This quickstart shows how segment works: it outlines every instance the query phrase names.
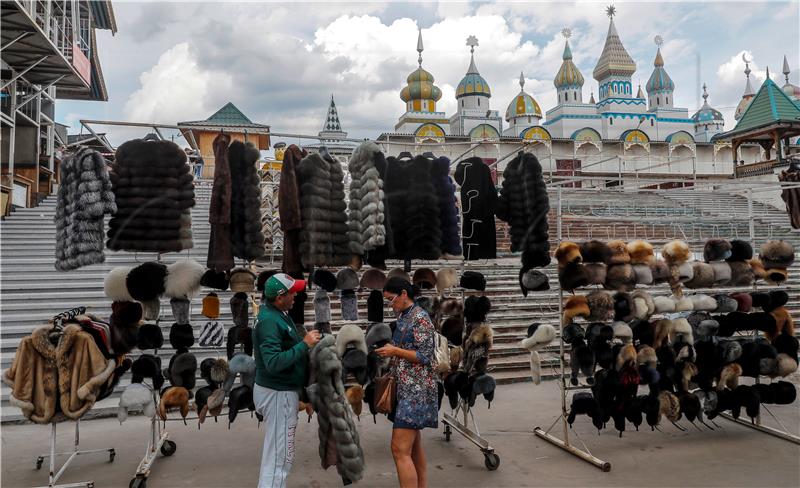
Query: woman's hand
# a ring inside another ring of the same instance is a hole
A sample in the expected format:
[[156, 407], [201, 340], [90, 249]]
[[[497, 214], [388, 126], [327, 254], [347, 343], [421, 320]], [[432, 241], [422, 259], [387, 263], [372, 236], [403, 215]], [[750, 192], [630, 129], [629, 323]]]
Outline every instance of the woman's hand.
[[397, 347], [390, 344], [387, 344], [375, 350], [378, 355], [382, 357], [391, 357], [396, 356]]

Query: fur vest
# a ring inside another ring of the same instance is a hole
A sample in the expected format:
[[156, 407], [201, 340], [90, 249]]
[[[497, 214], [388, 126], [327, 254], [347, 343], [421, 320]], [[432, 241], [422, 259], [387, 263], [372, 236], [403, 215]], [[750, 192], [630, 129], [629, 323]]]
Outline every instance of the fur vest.
[[497, 217], [510, 224], [511, 248], [512, 253], [522, 251], [523, 268], [526, 270], [532, 267], [544, 267], [550, 263], [548, 221], [549, 201], [540, 163], [534, 155], [526, 153], [514, 158], [505, 168], [503, 182], [497, 206]]
[[230, 141], [230, 136], [226, 134], [220, 134], [213, 140], [213, 148], [215, 159], [214, 175], [209, 212], [210, 233], [207, 260], [207, 267], [216, 271], [228, 271], [234, 267], [234, 261], [230, 233], [231, 203], [232, 193], [230, 168], [228, 158], [228, 148]]
[[496, 243], [495, 210], [497, 199], [497, 192], [492, 179], [490, 168], [478, 157], [473, 157], [462, 161], [458, 163], [454, 177], [456, 182], [460, 187], [460, 191], [462, 215], [462, 247], [465, 258], [469, 260], [488, 259], [496, 259]]
[[336, 337], [329, 333], [310, 351], [311, 386], [307, 388], [308, 396], [317, 414], [319, 443], [319, 453], [323, 470], [335, 464], [340, 475], [345, 481], [356, 482], [362, 478], [364, 469], [364, 457], [354, 419], [354, 414], [345, 397], [342, 379], [342, 363], [336, 351]]
[[67, 271], [105, 261], [104, 246], [104, 214], [112, 214], [117, 211], [105, 159], [96, 151], [86, 148], [81, 148], [74, 154], [67, 158], [61, 166], [61, 179], [58, 193], [55, 218], [56, 230], [56, 255], [55, 268], [60, 271]]
[[384, 225], [385, 215], [384, 202], [385, 194], [383, 189], [384, 183], [374, 162], [378, 159], [383, 159], [383, 154], [378, 146], [371, 142], [364, 142], [355, 150], [348, 167], [352, 180], [350, 187], [348, 222], [348, 236], [351, 253], [360, 256], [385, 244], [386, 240], [386, 230]]
[[442, 234], [441, 245], [441, 250], [443, 254], [448, 254], [454, 256], [460, 256], [462, 253], [459, 230], [459, 215], [457, 210], [455, 193], [456, 189], [453, 181], [449, 174], [450, 168], [450, 162], [448, 158], [444, 157], [440, 157], [433, 161], [432, 170], [432, 178], [439, 204], [441, 230]]
[[264, 238], [262, 231], [261, 212], [261, 200], [260, 179], [257, 172], [256, 164], [260, 155], [258, 149], [251, 143], [243, 143], [239, 141], [233, 141], [228, 148], [228, 154], [231, 176], [231, 239], [234, 256], [249, 261], [262, 257], [265, 253]]
[[423, 156], [418, 156], [412, 159], [387, 158], [387, 172], [385, 182], [385, 191], [387, 195], [395, 249], [394, 256], [399, 259], [412, 259], [435, 260], [441, 256], [441, 233], [439, 204], [435, 188], [432, 182], [430, 170], [432, 162]]
[[278, 206], [281, 228], [284, 234], [284, 238], [282, 268], [285, 273], [299, 273], [303, 269], [300, 255], [298, 251], [300, 244], [300, 234], [302, 227], [302, 222], [300, 202], [300, 183], [297, 167], [302, 159], [307, 156], [307, 152], [293, 144], [286, 149], [282, 163], [278, 195], [279, 202]]
[[189, 209], [195, 205], [193, 178], [183, 150], [171, 141], [147, 141], [136, 139], [122, 144], [117, 150], [110, 177], [117, 207], [117, 211], [109, 222], [107, 248], [115, 250], [162, 252], [176, 252], [193, 247], [191, 236], [186, 232], [190, 224]]
[[63, 329], [59, 343], [55, 346], [48, 340], [48, 334], [53, 328], [49, 326], [38, 328], [30, 335], [21, 340], [10, 368], [3, 373], [3, 381], [11, 387], [10, 404], [19, 407], [25, 417], [34, 422], [44, 424], [50, 422], [58, 413], [72, 420], [81, 418], [94, 404], [98, 395], [106, 384], [113, 380], [115, 362], [104, 357], [92, 337], [76, 324], [67, 324]]
[[300, 188], [300, 198], [302, 222], [302, 230], [300, 234], [300, 252], [304, 268], [342, 266], [348, 263], [351, 255], [348, 245], [346, 207], [344, 200], [344, 185], [341, 164], [336, 160], [324, 158], [318, 154], [311, 154], [300, 162], [297, 169], [301, 183]]

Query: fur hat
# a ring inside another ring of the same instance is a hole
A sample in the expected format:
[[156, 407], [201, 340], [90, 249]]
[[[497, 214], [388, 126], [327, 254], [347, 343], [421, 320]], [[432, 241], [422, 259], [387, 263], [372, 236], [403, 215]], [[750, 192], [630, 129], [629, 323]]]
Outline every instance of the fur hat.
[[330, 300], [328, 296], [328, 292], [323, 288], [316, 290], [314, 297], [314, 304], [315, 322], [331, 322], [331, 317]]
[[352, 321], [358, 320], [358, 304], [355, 290], [351, 289], [341, 290], [340, 295], [340, 302], [341, 312], [343, 320]]
[[771, 311], [770, 313], [775, 319], [776, 324], [775, 333], [771, 335], [769, 334], [764, 334], [772, 341], [778, 334], [783, 333], [794, 336], [795, 332], [794, 324], [792, 316], [786, 308], [781, 306]]
[[350, 347], [354, 347], [362, 352], [366, 355], [368, 351], [363, 330], [358, 325], [352, 324], [344, 324], [336, 335], [336, 351], [340, 358], [344, 357], [345, 351]]
[[392, 337], [392, 332], [390, 327], [386, 324], [381, 322], [382, 323], [375, 323], [370, 326], [365, 335], [365, 343], [368, 350], [371, 351], [375, 348], [380, 347], [391, 341]]
[[201, 285], [210, 288], [222, 291], [228, 290], [229, 282], [227, 275], [224, 271], [216, 271], [209, 269], [203, 275], [201, 279]]
[[159, 390], [163, 386], [164, 378], [161, 369], [161, 359], [157, 356], [150, 354], [142, 354], [131, 364], [132, 383], [140, 383], [147, 378], [151, 379], [153, 388]]
[[674, 240], [665, 244], [662, 250], [662, 257], [669, 266], [676, 266], [689, 261], [691, 257], [691, 252], [689, 246], [684, 241], [678, 240]]
[[730, 283], [732, 276], [732, 271], [729, 263], [722, 261], [709, 263], [714, 273], [714, 286], [722, 286], [727, 285]]
[[206, 415], [218, 416], [221, 412], [224, 405], [224, 401], [227, 393], [224, 389], [218, 388], [211, 393], [206, 402], [206, 405], [201, 410], [199, 414], [199, 422], [203, 423], [205, 419]]
[[193, 298], [199, 293], [201, 286], [200, 282], [206, 269], [199, 263], [192, 259], [181, 259], [167, 266], [167, 274], [165, 280], [165, 290], [164, 295], [170, 298]]
[[161, 329], [158, 325], [150, 323], [145, 323], [138, 327], [137, 334], [137, 346], [140, 350], [157, 349], [161, 348], [164, 342], [164, 338]]
[[468, 323], [473, 323], [484, 322], [486, 319], [486, 315], [491, 311], [491, 303], [488, 297], [471, 295], [466, 298], [464, 304], [464, 320]]
[[671, 313], [675, 312], [675, 302], [672, 298], [664, 296], [658, 296], [653, 298], [653, 301], [655, 309], [655, 313]]
[[746, 261], [753, 258], [753, 249], [751, 245], [748, 241], [735, 239], [730, 241], [731, 249], [731, 255], [726, 259], [730, 262], [735, 261]]
[[142, 301], [143, 319], [154, 321], [160, 318], [161, 303], [159, 298], [154, 298], [154, 299]]
[[369, 379], [368, 360], [367, 354], [359, 349], [351, 347], [346, 349], [341, 359], [343, 373], [346, 377], [352, 375], [359, 384], [366, 384]]
[[738, 406], [732, 411], [732, 416], [737, 419], [740, 411], [740, 407], [744, 407], [747, 416], [754, 420], [758, 415], [759, 417], [761, 400], [757, 390], [750, 386], [746, 385], [739, 385], [734, 392], [735, 401]]
[[336, 275], [336, 289], [341, 290], [356, 290], [359, 286], [359, 279], [355, 271], [352, 268], [346, 267], [338, 271]]
[[568, 241], [562, 241], [559, 245], [555, 252], [554, 256], [558, 262], [559, 267], [563, 267], [569, 264], [580, 263], [582, 259], [580, 252], [580, 248], [576, 243]]
[[631, 291], [635, 288], [636, 282], [636, 276], [633, 267], [628, 264], [614, 264], [607, 267], [605, 288], [610, 290]]
[[719, 313], [727, 313], [737, 311], [738, 305], [737, 301], [729, 296], [724, 294], [718, 294], [713, 296], [713, 297], [717, 304], [717, 306], [714, 312]]
[[446, 289], [456, 287], [458, 284], [458, 276], [457, 269], [446, 267], [439, 269], [436, 273], [436, 287], [438, 295], [442, 295]]
[[228, 376], [230, 372], [228, 362], [223, 358], [207, 358], [202, 361], [200, 367], [201, 377], [210, 385], [221, 385]]
[[127, 277], [129, 273], [134, 267], [129, 266], [114, 267], [106, 276], [104, 280], [104, 290], [106, 297], [115, 302], [131, 302], [135, 300], [130, 294], [127, 287]]
[[323, 269], [315, 269], [312, 274], [311, 278], [314, 284], [318, 286], [322, 289], [328, 292], [332, 292], [336, 289], [337, 281], [336, 276], [331, 272], [327, 270]]
[[167, 413], [172, 410], [178, 409], [182, 417], [185, 419], [189, 411], [189, 401], [190, 395], [188, 389], [178, 386], [174, 386], [167, 389], [161, 396], [161, 397], [158, 409], [159, 416], [164, 422], [167, 418]]
[[447, 317], [441, 324], [441, 334], [451, 343], [456, 346], [460, 346], [463, 342], [464, 324], [464, 318], [460, 315]]
[[707, 263], [697, 261], [692, 263], [693, 273], [692, 278], [684, 283], [686, 287], [691, 289], [706, 288], [713, 287], [715, 278], [714, 269]]
[[750, 294], [742, 292], [738, 292], [730, 295], [737, 303], [737, 307], [736, 310], [742, 312], [750, 312], [752, 308], [753, 300]]
[[637, 264], [632, 266], [634, 271], [636, 283], [642, 285], [652, 285], [654, 280], [651, 267], [646, 264]]
[[153, 262], [146, 262], [131, 269], [126, 278], [126, 284], [131, 297], [136, 300], [142, 302], [152, 300], [161, 296], [165, 290], [165, 280], [167, 273], [167, 267], [161, 263]]
[[152, 389], [140, 383], [131, 383], [125, 389], [120, 396], [117, 413], [117, 417], [121, 425], [126, 420], [130, 409], [141, 409], [144, 416], [151, 417], [155, 414], [155, 404]]
[[615, 321], [612, 325], [613, 330], [614, 338], [620, 340], [624, 343], [628, 344], [632, 342], [633, 336], [633, 332], [631, 328], [627, 323], [620, 321]]
[[742, 354], [743, 350], [741, 345], [739, 342], [731, 340], [727, 340], [724, 342], [720, 342], [718, 347], [719, 351], [719, 355], [723, 363], [732, 363], [740, 358]]
[[768, 294], [768, 299], [767, 303], [761, 305], [761, 308], [766, 312], [770, 312], [780, 307], [784, 306], [788, 303], [789, 297], [788, 293], [783, 290], [771, 290]]
[[771, 285], [780, 286], [788, 280], [788, 271], [784, 268], [769, 268], [765, 270], [764, 279], [766, 283]]
[[675, 343], [678, 337], [683, 337], [687, 343], [692, 344], [694, 343], [693, 332], [692, 327], [685, 318], [678, 318], [672, 321], [672, 328], [671, 332], [670, 337], [671, 342]]
[[527, 297], [528, 291], [544, 291], [550, 289], [549, 278], [543, 272], [533, 269], [525, 271], [521, 268], [519, 275], [520, 286], [523, 296]]
[[604, 285], [607, 277], [607, 266], [603, 263], [585, 263], [581, 265], [590, 285]]
[[254, 272], [245, 268], [234, 268], [230, 274], [230, 290], [234, 292], [239, 292], [250, 293], [255, 291], [255, 284], [256, 276]]
[[[572, 323], [564, 327], [563, 327], [561, 335], [565, 343], [569, 344], [573, 344], [577, 340], [581, 340], [585, 339], [585, 334], [584, 329], [580, 325], [575, 323]], [[538, 327], [538, 323], [534, 323], [529, 327]]]
[[255, 359], [247, 354], [239, 352], [233, 355], [228, 364], [228, 373], [221, 387], [225, 392], [231, 392], [237, 375], [241, 377], [241, 383], [252, 388], [255, 382], [256, 366]]
[[252, 388], [246, 385], [240, 385], [229, 392], [228, 407], [228, 413], [229, 427], [235, 420], [240, 410], [250, 410], [251, 412], [255, 410]]
[[770, 240], [761, 245], [759, 256], [760, 259], [766, 269], [773, 268], [788, 268], [794, 261], [794, 250], [792, 244], [787, 241], [781, 240]]
[[458, 405], [459, 392], [464, 389], [468, 381], [468, 377], [466, 373], [462, 371], [457, 371], [447, 375], [444, 380], [444, 390], [449, 402], [451, 409], [455, 409]]
[[797, 358], [800, 345], [797, 338], [785, 332], [777, 336], [773, 341], [773, 345], [778, 353], [787, 355], [792, 358]]
[[436, 273], [432, 269], [428, 268], [418, 268], [414, 273], [412, 279], [412, 283], [418, 286], [422, 289], [431, 289], [435, 288], [437, 284]]
[[665, 261], [658, 259], [660, 260], [656, 260], [650, 265], [653, 278], [653, 283], [658, 284], [668, 282], [671, 277], [671, 273], [669, 267]]
[[690, 297], [692, 304], [692, 309], [696, 311], [705, 311], [712, 312], [716, 310], [717, 306], [716, 300], [708, 295], [704, 294], [697, 294]]
[[663, 391], [659, 393], [660, 414], [672, 422], [677, 422], [680, 418], [680, 403], [676, 395], [668, 391]]
[[653, 246], [648, 242], [641, 240], [636, 240], [627, 244], [627, 249], [630, 256], [630, 264], [635, 265], [649, 265], [655, 261], [655, 256]]
[[360, 416], [362, 412], [363, 402], [364, 404], [364, 388], [359, 384], [348, 387], [345, 391], [345, 396], [348, 403], [352, 407], [353, 412], [356, 416]]
[[723, 261], [729, 259], [732, 255], [732, 245], [728, 240], [719, 238], [714, 238], [707, 240], [704, 246], [704, 251], [703, 253], [705, 262], [710, 262]]
[[598, 240], [592, 240], [581, 243], [580, 248], [580, 253], [584, 263], [608, 263], [612, 255], [612, 251], [606, 243]]
[[196, 380], [196, 374], [198, 366], [196, 357], [192, 354], [187, 352], [179, 352], [171, 357], [169, 366], [165, 373], [172, 386], [181, 386], [191, 391], [195, 386]]
[[550, 324], [532, 324], [528, 329], [528, 337], [524, 339], [520, 342], [521, 347], [531, 352], [530, 359], [531, 376], [534, 384], [540, 384], [541, 380], [541, 361], [537, 351], [547, 345], [555, 339], [556, 335], [555, 329]]
[[797, 397], [796, 387], [792, 383], [785, 381], [777, 381], [765, 386], [770, 389], [775, 404], [786, 405], [794, 403]]
[[[559, 266], [558, 271], [558, 276], [559, 284], [562, 289], [570, 292], [574, 290], [588, 285], [589, 281], [583, 265], [579, 262], [571, 262]], [[525, 295], [527, 296], [527, 291], [525, 286], [521, 286]]]
[[604, 422], [600, 407], [592, 393], [586, 392], [578, 392], [572, 396], [569, 413], [567, 418], [567, 422], [572, 425], [578, 415], [586, 415], [591, 419], [594, 426], [599, 430], [603, 428]]
[[400, 278], [407, 281], [411, 284], [411, 276], [401, 268], [393, 268], [388, 272], [387, 276], [387, 280], [396, 277]]
[[360, 282], [360, 287], [373, 290], [383, 290], [386, 280], [386, 276], [384, 272], [376, 268], [369, 268], [363, 272]]
[[753, 283], [754, 277], [753, 271], [749, 263], [742, 261], [729, 261], [728, 264], [730, 268], [731, 276], [729, 286], [740, 287], [750, 286]]
[[657, 349], [664, 345], [669, 337], [673, 334], [674, 326], [673, 321], [668, 319], [662, 319], [655, 322], [655, 329], [653, 347]]
[[494, 396], [496, 386], [496, 382], [494, 378], [487, 374], [482, 374], [471, 377], [469, 380], [469, 389], [470, 393], [469, 400], [469, 405], [473, 406], [478, 394], [483, 395], [489, 404], [489, 409]]
[[686, 283], [691, 281], [694, 277], [694, 267], [692, 262], [685, 262], [671, 268], [671, 272], [673, 273], [673, 280], [676, 280], [681, 283]]
[[220, 316], [220, 305], [219, 298], [216, 293], [212, 292], [203, 298], [202, 305], [201, 314], [208, 318], [215, 319]]
[[657, 357], [655, 349], [649, 346], [644, 346], [640, 348], [637, 354], [637, 365], [642, 366], [656, 367], [657, 363]]
[[256, 280], [256, 290], [262, 293], [264, 292], [266, 283], [269, 278], [274, 275], [279, 273], [279, 271], [274, 269], [269, 269], [267, 270], [263, 270], [258, 273]]
[[464, 271], [460, 279], [460, 287], [472, 290], [485, 291], [486, 287], [486, 280], [483, 274], [479, 272], [473, 271]]
[[694, 303], [691, 297], [684, 296], [675, 299], [675, 312], [690, 312], [694, 310]]
[[626, 292], [618, 292], [613, 295], [614, 303], [614, 320], [628, 322], [634, 318], [633, 311], [634, 307], [633, 300], [630, 294]]
[[382, 292], [377, 289], [373, 289], [370, 293], [367, 302], [367, 306], [368, 310], [367, 317], [368, 322], [382, 322], [384, 318], [384, 300]]
[[428, 296], [424, 296], [420, 295], [415, 297], [413, 301], [416, 305], [420, 307], [428, 313], [428, 315], [432, 317], [434, 314], [434, 299]]
[[244, 327], [249, 326], [250, 322], [249, 317], [249, 311], [250, 301], [247, 295], [242, 292], [237, 292], [230, 298], [230, 307], [234, 324], [238, 326], [242, 326]]
[[125, 327], [138, 326], [142, 319], [143, 313], [142, 305], [136, 302], [120, 301], [116, 301], [112, 303], [112, 313], [110, 317], [110, 325], [117, 327]]
[[588, 319], [590, 312], [588, 302], [586, 297], [581, 295], [576, 295], [568, 298], [563, 307], [562, 327], [572, 323], [575, 317], [583, 317], [584, 319]]
[[709, 340], [716, 335], [720, 325], [716, 320], [711, 319], [707, 319], [700, 322], [696, 328], [696, 334], [700, 340]]
[[190, 323], [190, 301], [185, 298], [172, 298], [170, 302], [172, 313], [174, 319], [176, 323], [186, 324]]
[[604, 322], [612, 319], [614, 315], [614, 300], [610, 293], [598, 290], [591, 293], [586, 296], [587, 303], [590, 311], [590, 316], [586, 319], [591, 322]]
[[779, 353], [776, 358], [776, 363], [775, 376], [785, 377], [797, 371], [798, 367], [797, 355], [793, 356], [783, 353]]
[[613, 240], [608, 242], [608, 246], [611, 250], [611, 257], [606, 263], [610, 265], [625, 264], [630, 264], [631, 259], [625, 242], [621, 240]]
[[636, 290], [631, 294], [634, 306], [633, 310], [635, 317], [641, 320], [646, 320], [655, 313], [655, 304], [650, 294], [642, 290]]

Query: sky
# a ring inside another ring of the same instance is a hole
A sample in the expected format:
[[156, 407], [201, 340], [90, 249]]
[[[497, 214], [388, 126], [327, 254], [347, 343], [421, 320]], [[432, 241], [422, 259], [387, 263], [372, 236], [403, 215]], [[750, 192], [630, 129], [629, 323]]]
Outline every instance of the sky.
[[[554, 81], [564, 47], [563, 28], [570, 28], [573, 59], [586, 80], [582, 90], [585, 102], [598, 87], [591, 73], [601, 53], [609, 22], [604, 10], [610, 2], [296, 2], [135, 2], [114, 0], [113, 5], [119, 32], [97, 31], [99, 56], [109, 96], [108, 102], [59, 101], [56, 118], [77, 133], [80, 119], [91, 119], [165, 123], [205, 119], [230, 100], [254, 122], [270, 125], [273, 132], [316, 134], [322, 129], [330, 97], [334, 95], [343, 129], [355, 138], [373, 138], [391, 131], [406, 107], [398, 96], [408, 74], [417, 67], [417, 28], [421, 28], [424, 41], [423, 67], [433, 75], [443, 94], [436, 108], [451, 117], [456, 108], [455, 88], [469, 67], [468, 35], [477, 36], [476, 65], [492, 89], [491, 108], [503, 114], [519, 87], [520, 72], [525, 73], [525, 90], [536, 98], [544, 113], [556, 105]], [[616, 2], [615, 23], [623, 44], [638, 66], [632, 82], [645, 85], [653, 68], [656, 34], [664, 39], [662, 50], [666, 70], [675, 83], [674, 106], [688, 108], [690, 116], [702, 103], [700, 84], [708, 84], [709, 103], [724, 114], [727, 130], [734, 127], [733, 112], [745, 88], [743, 53], [751, 59], [752, 81], [756, 91], [765, 78], [767, 66], [774, 81], [783, 86], [782, 62], [785, 54], [791, 69], [790, 82], [800, 84], [800, 1], [722, 2]], [[145, 134], [99, 126], [108, 132], [113, 145]]]

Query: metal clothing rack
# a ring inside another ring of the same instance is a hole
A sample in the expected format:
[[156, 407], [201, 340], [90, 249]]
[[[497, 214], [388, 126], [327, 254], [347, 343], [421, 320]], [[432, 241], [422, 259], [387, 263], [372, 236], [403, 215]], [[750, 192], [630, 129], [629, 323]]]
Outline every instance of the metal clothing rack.
[[[40, 470], [45, 458], [49, 458], [49, 476], [47, 488], [66, 488], [79, 487], [94, 488], [94, 481], [83, 481], [64, 484], [56, 484], [58, 480], [64, 473], [70, 464], [77, 456], [89, 454], [108, 453], [109, 457], [109, 462], [114, 462], [115, 456], [115, 448], [106, 448], [86, 450], [80, 450], [80, 440], [79, 431], [80, 419], [75, 421], [75, 434], [73, 447], [72, 451], [56, 452], [56, 445], [57, 421], [51, 422], [50, 446], [49, 454], [42, 454], [37, 457], [36, 464], [36, 469]], [[67, 459], [56, 472], [55, 460], [57, 456], [63, 456], [70, 455]]]

